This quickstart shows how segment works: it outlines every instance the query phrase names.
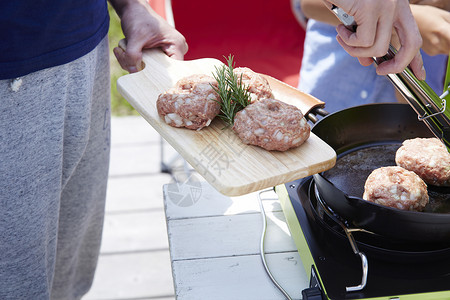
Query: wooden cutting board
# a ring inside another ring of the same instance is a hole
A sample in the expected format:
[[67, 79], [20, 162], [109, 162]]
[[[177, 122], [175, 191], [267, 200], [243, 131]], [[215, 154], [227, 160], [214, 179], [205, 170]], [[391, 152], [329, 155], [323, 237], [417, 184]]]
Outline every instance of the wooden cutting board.
[[[189, 75], [202, 73], [212, 75], [215, 70], [215, 66], [219, 66], [223, 63], [218, 60], [209, 58], [187, 61], [179, 61], [170, 58], [158, 49], [144, 51], [143, 60], [145, 68], [140, 72], [123, 76], [117, 82], [118, 90], [123, 96], [200, 175], [220, 192], [229, 196], [238, 196], [301, 178], [324, 171], [334, 166], [336, 159], [335, 151], [323, 141], [312, 133], [308, 140], [300, 147], [283, 152], [265, 150], [259, 147], [244, 144], [231, 129], [224, 129], [224, 123], [218, 118], [214, 119], [210, 126], [198, 131], [172, 127], [166, 124], [163, 119], [159, 117], [156, 107], [156, 102], [159, 95], [173, 86], [181, 78]], [[275, 98], [297, 106], [306, 114], [313, 106], [324, 106], [322, 102], [287, 85], [273, 78], [267, 76]]]

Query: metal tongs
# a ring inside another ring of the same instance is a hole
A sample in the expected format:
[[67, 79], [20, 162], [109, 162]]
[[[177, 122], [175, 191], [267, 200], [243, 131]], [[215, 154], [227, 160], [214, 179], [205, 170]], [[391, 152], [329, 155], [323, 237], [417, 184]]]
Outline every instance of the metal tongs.
[[[418, 115], [418, 119], [424, 122], [434, 135], [444, 143], [450, 153], [450, 59], [449, 61], [445, 81], [444, 90], [442, 95], [438, 96], [425, 81], [418, 80], [413, 73], [408, 67], [400, 73], [386, 75], [389, 79]], [[357, 24], [355, 23], [354, 18], [337, 6], [333, 5], [332, 10], [342, 23], [351, 31], [356, 31]], [[376, 57], [372, 58], [377, 65], [394, 57], [398, 51], [390, 44], [388, 52], [384, 57]]]

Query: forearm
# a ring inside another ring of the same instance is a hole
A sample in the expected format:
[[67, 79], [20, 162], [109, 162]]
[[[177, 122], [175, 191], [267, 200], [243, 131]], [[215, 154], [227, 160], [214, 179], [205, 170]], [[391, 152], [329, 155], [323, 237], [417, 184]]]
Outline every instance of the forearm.
[[124, 13], [128, 11], [133, 10], [134, 7], [141, 7], [139, 8], [145, 7], [150, 14], [155, 17], [159, 16], [152, 10], [150, 6], [146, 0], [108, 0], [120, 18], [122, 18]]
[[425, 52], [430, 55], [444, 54], [448, 54], [450, 50], [450, 12], [428, 5], [419, 5], [411, 4], [411, 9], [416, 21], [423, 40], [423, 44], [422, 47]]
[[340, 23], [336, 16], [324, 5], [322, 1], [316, 0], [301, 0], [301, 6], [303, 14], [309, 19], [313, 19], [336, 26]]
[[135, 2], [140, 0], [108, 0], [108, 1], [114, 9], [120, 18], [122, 15], [124, 10], [125, 10], [127, 5], [130, 5], [130, 2]]
[[442, 9], [448, 11], [450, 11], [450, 1], [448, 0], [410, 0], [410, 4], [425, 5], [427, 5]]

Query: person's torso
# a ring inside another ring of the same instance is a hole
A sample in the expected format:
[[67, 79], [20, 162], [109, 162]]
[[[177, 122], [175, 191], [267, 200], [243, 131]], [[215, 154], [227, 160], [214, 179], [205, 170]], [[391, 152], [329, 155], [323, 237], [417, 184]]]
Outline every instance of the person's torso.
[[0, 79], [7, 79], [22, 76], [32, 72], [70, 62], [88, 53], [101, 41], [108, 31], [109, 23], [107, 4], [106, 0], [37, 0], [31, 1], [21, 0], [2, 1], [0, 5], [1, 10], [0, 23]]

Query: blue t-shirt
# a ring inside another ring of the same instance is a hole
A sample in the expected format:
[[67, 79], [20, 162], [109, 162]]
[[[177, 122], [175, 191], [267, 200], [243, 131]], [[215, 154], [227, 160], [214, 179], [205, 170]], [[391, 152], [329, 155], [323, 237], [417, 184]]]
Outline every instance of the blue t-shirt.
[[0, 4], [0, 79], [9, 79], [19, 77], [36, 71], [70, 62], [86, 54], [95, 48], [108, 32], [109, 24], [109, 18], [106, 0], [14, 0], [10, 1], [2, 0]]

